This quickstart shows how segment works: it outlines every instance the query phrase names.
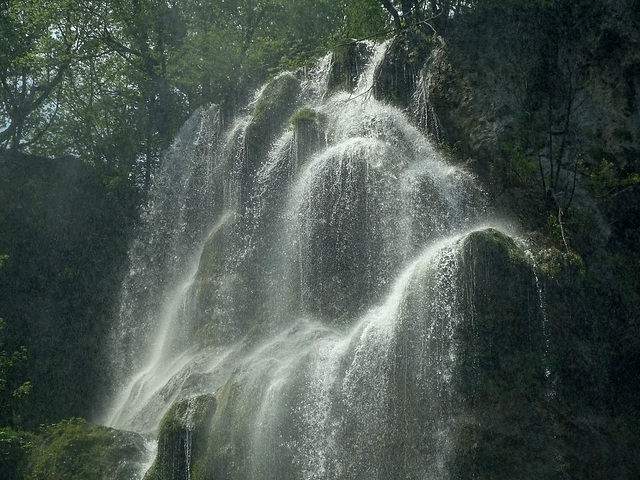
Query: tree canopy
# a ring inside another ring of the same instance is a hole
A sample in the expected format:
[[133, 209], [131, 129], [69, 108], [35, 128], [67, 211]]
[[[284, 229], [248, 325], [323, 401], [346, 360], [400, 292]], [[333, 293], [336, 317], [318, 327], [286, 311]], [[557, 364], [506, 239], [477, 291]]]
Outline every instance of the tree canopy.
[[363, 36], [386, 26], [386, 15], [377, 0], [359, 0], [355, 2], [262, 0], [131, 0], [47, 0], [6, 0], [0, 7], [0, 142], [0, 150], [13, 150], [52, 157], [71, 155], [92, 163], [109, 163], [136, 179], [139, 185], [148, 186], [160, 153], [169, 143], [188, 114], [202, 104], [219, 103], [230, 115], [241, 94], [256, 87], [277, 69], [296, 66], [325, 49], [330, 41], [349, 36]]
[[[5, 0], [0, 7], [0, 151], [9, 149], [50, 157], [71, 155], [92, 163], [108, 163], [141, 186], [148, 186], [162, 150], [166, 148], [187, 116], [202, 104], [218, 103], [231, 116], [240, 96], [259, 86], [269, 75], [281, 69], [297, 67], [325, 50], [331, 43], [383, 33], [390, 28], [400, 29], [417, 25], [425, 26], [429, 20], [444, 23], [448, 18], [481, 5], [496, 3], [492, 0], [359, 0], [339, 2], [327, 0], [53, 0]], [[539, 3], [548, 0], [509, 0], [513, 2]]]

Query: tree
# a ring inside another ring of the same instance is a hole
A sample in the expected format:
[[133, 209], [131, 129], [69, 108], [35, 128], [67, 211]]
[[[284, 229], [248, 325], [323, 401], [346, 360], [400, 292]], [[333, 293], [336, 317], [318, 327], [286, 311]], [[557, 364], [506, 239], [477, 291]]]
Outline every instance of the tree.
[[9, 0], [3, 4], [0, 14], [0, 32], [5, 41], [0, 52], [0, 124], [5, 127], [0, 133], [0, 149], [24, 149], [38, 143], [55, 120], [60, 108], [64, 85], [70, 78], [73, 66], [83, 57], [95, 55], [93, 37], [95, 21], [71, 0], [56, 0], [44, 3], [34, 0]]
[[425, 20], [432, 19], [438, 19], [440, 24], [444, 24], [449, 17], [462, 13], [465, 10], [475, 5], [477, 1], [461, 0], [429, 0], [428, 2], [424, 0], [400, 0], [400, 2], [389, 0], [381, 0], [382, 4], [392, 18], [395, 28], [398, 29], [416, 25], [421, 25]]
[[112, 0], [107, 8], [101, 11], [101, 31], [100, 40], [124, 61], [127, 85], [122, 85], [134, 94], [137, 117], [135, 132], [140, 139], [140, 146], [136, 162], [142, 161], [143, 184], [146, 188], [150, 187], [153, 172], [159, 160], [160, 152], [168, 146], [188, 114], [187, 102], [181, 92], [170, 84], [168, 73], [168, 63], [173, 51], [179, 48], [186, 33], [182, 12], [177, 1], [168, 2], [159, 0]]
[[344, 26], [344, 35], [348, 38], [357, 38], [355, 39], [367, 38], [373, 35], [379, 34], [385, 30], [388, 26], [388, 20], [387, 15], [384, 9], [380, 8], [381, 4], [379, 0], [355, 0], [346, 2], [344, 16], [345, 25]]
[[100, 162], [115, 160], [126, 165], [132, 171], [141, 170], [141, 183], [148, 185], [160, 150], [166, 147], [186, 116], [183, 99], [168, 83], [166, 73], [167, 52], [179, 43], [180, 37], [176, 8], [165, 2], [153, 0], [97, 2], [92, 0], [55, 0], [42, 3], [36, 0], [10, 0], [3, 4], [0, 20], [1, 33], [7, 41], [0, 49], [0, 126], [0, 150], [11, 149], [49, 156], [73, 155]]
[[187, 96], [191, 108], [211, 102], [221, 104], [224, 111], [229, 112], [235, 109], [240, 98], [249, 91], [258, 87], [270, 74], [281, 69], [301, 66], [303, 62], [325, 52], [329, 41], [336, 32], [343, 33], [345, 8], [340, 2], [303, 0], [294, 2], [282, 0], [229, 0], [222, 2], [215, 0], [187, 0], [180, 4], [186, 34], [181, 44], [168, 59], [168, 71], [171, 83]]

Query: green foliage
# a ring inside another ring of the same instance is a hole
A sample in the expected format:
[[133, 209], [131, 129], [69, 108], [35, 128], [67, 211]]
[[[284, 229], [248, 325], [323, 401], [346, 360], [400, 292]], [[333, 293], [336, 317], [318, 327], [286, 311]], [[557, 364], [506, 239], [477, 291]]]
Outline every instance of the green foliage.
[[568, 257], [575, 256], [603, 248], [608, 240], [608, 236], [601, 220], [594, 213], [585, 208], [570, 207], [566, 209], [559, 208], [555, 211], [549, 211], [546, 218], [546, 222], [541, 226], [540, 231], [548, 242], [555, 247], [562, 249]]
[[123, 459], [117, 444], [117, 437], [112, 430], [104, 427], [91, 427], [82, 419], [75, 418], [57, 423], [44, 428], [40, 435], [32, 443], [24, 480], [43, 480], [47, 479], [86, 480], [116, 478], [114, 474], [115, 468]]
[[380, 2], [375, 0], [358, 0], [347, 2], [345, 8], [345, 37], [350, 38], [359, 39], [366, 38], [384, 31], [388, 26], [387, 15], [380, 6]]
[[92, 34], [97, 25], [94, 19], [74, 2], [69, 0], [56, 0], [45, 3], [33, 0], [10, 0], [5, 4], [0, 27], [2, 37], [6, 39], [0, 52], [0, 78], [3, 87], [0, 91], [0, 123], [6, 127], [0, 134], [0, 148], [20, 148], [36, 143], [44, 136], [57, 115], [67, 82], [73, 81], [72, 68], [79, 58], [96, 55]]
[[329, 42], [347, 35], [360, 36], [379, 29], [384, 23], [383, 9], [371, 0], [363, 0], [346, 5], [328, 0], [317, 1], [249, 0], [163, 2], [158, 0], [115, 1], [109, 2], [58, 0], [43, 3], [33, 0], [10, 0], [2, 4], [0, 31], [7, 41], [0, 48], [0, 126], [0, 149], [14, 149], [45, 156], [74, 155], [93, 162], [110, 164], [133, 175], [139, 185], [149, 186], [160, 152], [167, 146], [188, 114], [202, 104], [219, 103], [227, 113], [235, 109], [238, 97], [260, 85], [271, 73], [301, 66], [326, 51]]
[[537, 178], [539, 174], [538, 163], [534, 157], [519, 140], [505, 144], [503, 148], [503, 156], [504, 162], [502, 167], [506, 185], [531, 185]]
[[598, 167], [591, 170], [588, 175], [587, 179], [589, 184], [592, 189], [601, 194], [608, 195], [619, 189], [640, 183], [640, 174], [636, 173], [625, 173], [616, 168], [613, 163], [605, 158], [603, 158]]
[[0, 478], [7, 480], [14, 480], [23, 479], [23, 471], [25, 460], [27, 457], [35, 437], [34, 433], [20, 431], [5, 427], [0, 430]]
[[326, 50], [327, 43], [341, 27], [343, 20], [343, 7], [338, 3], [327, 0], [288, 2], [280, 0], [234, 0], [223, 2], [210, 0], [203, 2], [183, 2], [180, 7], [184, 17], [187, 34], [180, 46], [170, 58], [167, 66], [171, 81], [195, 103], [218, 103], [228, 108], [234, 108], [238, 96], [248, 90], [257, 88], [270, 74], [286, 69], [296, 69]]
[[567, 272], [573, 272], [575, 278], [583, 277], [586, 272], [584, 262], [581, 256], [574, 252], [564, 252], [556, 248], [552, 247], [539, 251], [536, 255], [536, 261], [542, 273], [548, 277], [557, 279], [562, 274], [567, 274]]

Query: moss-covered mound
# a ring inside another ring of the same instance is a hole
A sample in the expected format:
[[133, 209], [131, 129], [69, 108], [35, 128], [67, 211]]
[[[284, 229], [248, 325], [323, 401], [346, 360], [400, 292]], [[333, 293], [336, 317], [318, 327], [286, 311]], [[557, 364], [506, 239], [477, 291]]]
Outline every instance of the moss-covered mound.
[[251, 180], [251, 176], [255, 173], [274, 139], [274, 136], [288, 120], [294, 111], [300, 84], [294, 75], [287, 73], [277, 77], [267, 85], [254, 106], [252, 120], [246, 131], [247, 163], [246, 179]]
[[195, 279], [190, 291], [191, 300], [189, 313], [195, 319], [193, 323], [195, 339], [201, 346], [209, 346], [231, 340], [243, 332], [242, 325], [234, 324], [231, 319], [236, 309], [230, 292], [239, 289], [241, 279], [231, 275], [227, 275], [229, 264], [233, 257], [234, 239], [234, 215], [229, 213], [222, 216], [210, 234], [204, 245]]
[[304, 108], [295, 112], [290, 119], [296, 142], [296, 148], [297, 164], [301, 165], [308, 161], [322, 143], [323, 139], [323, 132], [322, 127], [326, 120], [321, 114], [315, 110], [308, 108]]

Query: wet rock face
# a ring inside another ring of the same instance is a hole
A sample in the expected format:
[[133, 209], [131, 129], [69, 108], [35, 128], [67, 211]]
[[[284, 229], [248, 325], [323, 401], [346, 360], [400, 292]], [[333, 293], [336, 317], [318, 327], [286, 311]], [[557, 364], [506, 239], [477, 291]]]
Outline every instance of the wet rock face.
[[328, 89], [329, 93], [341, 90], [352, 91], [356, 86], [359, 78], [365, 68], [370, 58], [371, 52], [364, 43], [354, 41], [341, 46], [336, 49], [329, 78]]
[[553, 478], [561, 469], [553, 453], [557, 448], [553, 441], [551, 415], [548, 411], [547, 399], [552, 389], [550, 360], [548, 356], [541, 300], [531, 263], [510, 238], [494, 230], [490, 229], [470, 234], [464, 241], [461, 256], [461, 297], [465, 320], [456, 333], [459, 350], [459, 363], [454, 377], [457, 391], [462, 398], [455, 423], [458, 447], [453, 466], [455, 478], [493, 478], [518, 476], [519, 472], [526, 471], [534, 478]]
[[216, 398], [212, 395], [204, 395], [187, 399], [175, 403], [163, 418], [158, 436], [158, 450], [156, 460], [145, 476], [144, 480], [179, 480], [191, 478], [200, 478], [196, 474], [201, 466], [208, 441], [209, 425], [217, 407]]
[[458, 145], [462, 152], [481, 161], [483, 168], [488, 169], [499, 155], [505, 142], [536, 137], [530, 146], [536, 153], [543, 148], [550, 126], [557, 136], [563, 129], [565, 114], [571, 111], [567, 140], [573, 145], [573, 154], [582, 153], [585, 162], [600, 163], [603, 154], [619, 167], [637, 169], [638, 140], [632, 133], [640, 129], [638, 65], [640, 56], [636, 47], [639, 39], [633, 1], [626, 1], [604, 8], [597, 2], [547, 7], [516, 5], [487, 8], [457, 23], [446, 34], [445, 55], [436, 66], [430, 97], [445, 130], [447, 142]]
[[253, 112], [252, 120], [247, 130], [248, 166], [243, 175], [251, 179], [263, 161], [265, 155], [274, 139], [274, 136], [289, 119], [295, 110], [295, 102], [300, 86], [299, 81], [291, 74], [283, 74], [275, 79], [266, 86], [255, 106]]
[[246, 130], [246, 157], [240, 168], [241, 191], [240, 196], [241, 202], [245, 205], [249, 205], [249, 197], [253, 192], [255, 174], [260, 167], [277, 133], [289, 119], [295, 110], [295, 102], [300, 86], [299, 81], [291, 74], [284, 74], [276, 78], [265, 87], [253, 110], [252, 119]]
[[413, 97], [419, 82], [421, 73], [432, 50], [437, 44], [437, 40], [418, 31], [408, 30], [397, 36], [390, 45], [384, 60], [376, 73], [376, 80], [373, 86], [373, 92], [376, 98], [393, 104], [404, 109], [409, 109], [412, 105]]

